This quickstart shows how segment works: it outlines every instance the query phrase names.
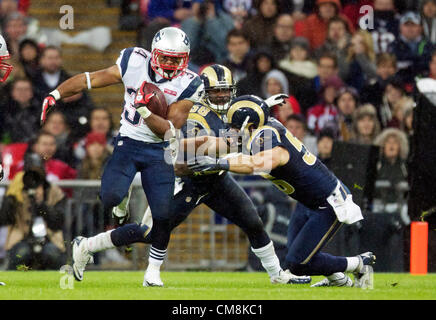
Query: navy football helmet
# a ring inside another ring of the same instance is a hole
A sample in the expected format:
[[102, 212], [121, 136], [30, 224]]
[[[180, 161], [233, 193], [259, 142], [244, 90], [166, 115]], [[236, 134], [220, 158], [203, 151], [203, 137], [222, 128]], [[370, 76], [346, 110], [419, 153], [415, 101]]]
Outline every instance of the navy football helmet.
[[269, 113], [269, 107], [264, 100], [254, 95], [244, 95], [232, 100], [226, 116], [227, 122], [230, 128], [236, 129], [243, 132], [246, 130], [252, 130], [262, 126], [268, 121]]

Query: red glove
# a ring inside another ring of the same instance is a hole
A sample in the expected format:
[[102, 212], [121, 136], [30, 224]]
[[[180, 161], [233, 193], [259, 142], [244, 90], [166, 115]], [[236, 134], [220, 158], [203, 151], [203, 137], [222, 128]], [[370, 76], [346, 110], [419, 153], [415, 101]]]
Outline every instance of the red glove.
[[43, 125], [46, 119], [47, 114], [50, 109], [56, 105], [56, 101], [54, 97], [51, 94], [44, 99], [42, 107], [41, 120], [40, 118], [41, 124], [42, 125]]
[[147, 105], [155, 94], [154, 92], [146, 94], [145, 91], [144, 87], [147, 83], [145, 80], [137, 92], [135, 99], [135, 107], [138, 108], [138, 106], [142, 106]]

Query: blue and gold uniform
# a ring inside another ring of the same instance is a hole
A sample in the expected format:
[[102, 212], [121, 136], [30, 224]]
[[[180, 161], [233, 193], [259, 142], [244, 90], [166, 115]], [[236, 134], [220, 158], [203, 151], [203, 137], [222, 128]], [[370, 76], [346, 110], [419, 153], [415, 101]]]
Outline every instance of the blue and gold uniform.
[[[267, 173], [260, 173], [264, 178], [268, 179], [273, 183], [283, 192], [298, 201], [296, 208], [291, 216], [288, 229], [288, 251], [285, 262], [287, 268], [295, 275], [329, 275], [339, 272], [344, 272], [348, 266], [346, 257], [334, 256], [320, 251], [326, 244], [331, 239], [342, 224], [337, 217], [341, 215], [341, 220], [351, 223], [360, 219], [360, 209], [352, 201], [347, 188], [294, 136], [278, 121], [269, 115], [269, 106], [260, 98], [248, 95], [239, 97], [233, 100], [227, 114], [227, 121], [229, 126], [241, 134], [249, 137], [244, 146], [251, 156], [277, 147], [285, 149], [289, 155], [289, 160], [284, 164], [279, 165]], [[356, 213], [352, 220], [347, 220], [351, 213]], [[343, 220], [344, 211], [347, 218]], [[357, 210], [348, 210], [350, 207]]]
[[[176, 193], [171, 204], [170, 214], [171, 228], [177, 227], [190, 213], [194, 208], [203, 203], [213, 210], [221, 216], [226, 218], [238, 226], [246, 233], [253, 248], [258, 248], [263, 247], [271, 241], [263, 228], [263, 224], [252, 201], [241, 187], [228, 172], [220, 171], [202, 173], [197, 172], [187, 176], [180, 177], [176, 183]], [[181, 128], [186, 137], [191, 137], [197, 135], [206, 135], [219, 136], [221, 130], [225, 129], [226, 125], [219, 114], [210, 108], [204, 103], [197, 103], [191, 110], [186, 124]]]
[[253, 132], [248, 142], [247, 148], [252, 154], [279, 146], [285, 148], [289, 154], [289, 160], [286, 164], [273, 169], [270, 173], [260, 174], [265, 178], [269, 180], [273, 183], [282, 191], [307, 207], [311, 209], [317, 209], [321, 206], [325, 206], [326, 199], [333, 191], [337, 187], [338, 180], [334, 175], [323, 163], [307, 150], [305, 146], [294, 136], [278, 121], [274, 118], [270, 117], [267, 123]]

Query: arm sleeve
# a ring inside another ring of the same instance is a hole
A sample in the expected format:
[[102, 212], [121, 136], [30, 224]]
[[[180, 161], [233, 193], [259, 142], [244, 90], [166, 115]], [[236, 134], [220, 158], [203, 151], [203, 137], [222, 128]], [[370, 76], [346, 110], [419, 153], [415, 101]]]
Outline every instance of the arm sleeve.
[[143, 65], [147, 57], [144, 52], [142, 54], [140, 48], [132, 47], [123, 49], [120, 53], [120, 55], [116, 61], [116, 64], [118, 67], [124, 84], [128, 86], [133, 84], [127, 83], [126, 82], [127, 79], [132, 79], [132, 81], [137, 79], [139, 72], [142, 72], [141, 68]]
[[283, 146], [280, 136], [276, 129], [272, 128], [265, 128], [254, 134], [254, 135], [249, 144], [248, 148], [251, 154], [254, 155], [260, 152], [273, 149], [275, 147], [279, 146]]
[[203, 90], [204, 86], [202, 81], [199, 76], [196, 76], [190, 83], [186, 89], [181, 93], [178, 99], [178, 101], [183, 100], [187, 100], [191, 101], [195, 103], [199, 102], [201, 99], [203, 94]]

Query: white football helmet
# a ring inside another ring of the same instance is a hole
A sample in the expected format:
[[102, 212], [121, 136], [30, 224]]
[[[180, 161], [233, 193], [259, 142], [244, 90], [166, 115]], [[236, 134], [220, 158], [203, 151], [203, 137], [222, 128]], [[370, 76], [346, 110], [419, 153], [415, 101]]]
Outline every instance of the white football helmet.
[[4, 82], [7, 79], [13, 68], [12, 66], [4, 62], [3, 60], [6, 60], [10, 58], [10, 55], [7, 48], [6, 43], [3, 37], [0, 34], [0, 82]]
[[[154, 71], [165, 79], [172, 79], [180, 75], [184, 72], [188, 65], [190, 49], [190, 41], [186, 34], [180, 29], [173, 27], [168, 27], [162, 29], [156, 33], [153, 39], [151, 47], [152, 55], [151, 66]], [[165, 57], [172, 58], [178, 58], [178, 64], [167, 64]]]

